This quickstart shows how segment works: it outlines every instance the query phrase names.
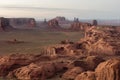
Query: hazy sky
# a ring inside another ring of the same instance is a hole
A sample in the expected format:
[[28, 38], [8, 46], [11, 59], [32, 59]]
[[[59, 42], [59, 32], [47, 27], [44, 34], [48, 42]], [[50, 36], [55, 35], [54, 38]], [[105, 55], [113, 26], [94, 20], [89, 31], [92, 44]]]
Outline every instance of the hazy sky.
[[[75, 16], [78, 17], [87, 18], [88, 15], [88, 18], [112, 18], [110, 19], [116, 18], [120, 18], [120, 0], [0, 0], [0, 8], [3, 8], [1, 9], [0, 10], [0, 16], [9, 16], [13, 17], [13, 14], [15, 14], [15, 17], [21, 17], [25, 15], [26, 11], [27, 10], [22, 10], [22, 9], [19, 11], [18, 9], [17, 11], [14, 9], [11, 10], [4, 7], [13, 7], [11, 8], [20, 7], [28, 7], [32, 8], [33, 7], [42, 8], [46, 8], [57, 9], [54, 11], [55, 10], [50, 11], [52, 10], [41, 10], [45, 12], [41, 12], [46, 14], [44, 15], [40, 14], [40, 16], [37, 11], [33, 13], [32, 9], [31, 11], [30, 9], [27, 13], [31, 12], [29, 13], [31, 14], [27, 17], [31, 16], [29, 17], [33, 17], [35, 16], [36, 18], [38, 14], [39, 16], [37, 17], [42, 17], [46, 15], [47, 18], [50, 13], [51, 16], [55, 16], [58, 15], [58, 16], [62, 15], [63, 17], [65, 13], [66, 18], [71, 16], [71, 17]], [[58, 10], [60, 9], [68, 9], [68, 11], [67, 10], [64, 12], [63, 10], [61, 14], [59, 13], [62, 11], [56, 11], [58, 8]], [[69, 11], [70, 8], [71, 11]], [[23, 13], [25, 14], [20, 14]], [[17, 15], [16, 12], [17, 13], [18, 13]], [[64, 14], [62, 14], [63, 12]], [[67, 15], [68, 12], [68, 16]], [[19, 13], [18, 12], [21, 12]], [[53, 12], [53, 15], [52, 14]]]

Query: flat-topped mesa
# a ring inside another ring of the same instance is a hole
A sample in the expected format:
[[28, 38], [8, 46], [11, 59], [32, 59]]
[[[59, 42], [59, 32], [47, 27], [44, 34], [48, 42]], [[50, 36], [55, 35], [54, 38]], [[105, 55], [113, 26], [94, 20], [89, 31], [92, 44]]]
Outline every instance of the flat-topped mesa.
[[81, 40], [81, 44], [83, 44], [83, 42], [86, 43], [87, 47], [86, 47], [89, 52], [94, 53], [102, 53], [112, 55], [116, 54], [120, 54], [120, 32], [117, 31], [113, 29], [114, 30], [110, 29], [106, 30], [105, 29], [101, 30], [99, 27], [98, 29], [94, 27], [90, 27], [92, 28], [87, 29], [85, 33], [85, 38]]
[[9, 22], [9, 19], [8, 18], [0, 17], [0, 31], [4, 31], [13, 29]]
[[17, 28], [18, 26], [21, 27], [21, 26], [26, 27], [35, 27], [36, 26], [36, 22], [34, 18], [9, 18], [10, 22], [11, 25]]

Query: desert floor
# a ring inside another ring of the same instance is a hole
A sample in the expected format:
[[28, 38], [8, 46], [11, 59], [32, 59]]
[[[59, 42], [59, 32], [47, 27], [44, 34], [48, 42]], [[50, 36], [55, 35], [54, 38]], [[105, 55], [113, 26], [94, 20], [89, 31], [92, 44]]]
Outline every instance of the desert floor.
[[[68, 31], [70, 32], [64, 31], [65, 32], [61, 31], [52, 31], [36, 30], [13, 30], [15, 31], [4, 32], [0, 32], [0, 53], [1, 55], [5, 54], [20, 53], [40, 53], [42, 47], [56, 44], [60, 43], [60, 41], [65, 40], [69, 40], [74, 42], [75, 40], [75, 42], [80, 40], [81, 37], [83, 37], [83, 32], [72, 32]], [[16, 42], [13, 41], [16, 39]]]

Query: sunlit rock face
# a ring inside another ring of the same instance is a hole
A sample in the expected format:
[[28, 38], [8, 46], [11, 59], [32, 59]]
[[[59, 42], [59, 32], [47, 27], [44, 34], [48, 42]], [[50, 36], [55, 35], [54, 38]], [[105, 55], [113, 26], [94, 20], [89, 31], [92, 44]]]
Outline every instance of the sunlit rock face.
[[86, 28], [90, 28], [91, 26], [91, 24], [89, 23], [78, 22], [74, 22], [71, 24], [71, 28], [69, 29], [80, 31], [80, 30], [84, 31]]
[[80, 20], [78, 18], [74, 18], [74, 20], [71, 24], [70, 30], [71, 28], [71, 30], [80, 31], [85, 31], [86, 29], [91, 27], [93, 25], [90, 23], [78, 21]]
[[[43, 56], [40, 54], [11, 54], [13, 55], [1, 56], [0, 59], [0, 77], [4, 77], [10, 79], [14, 79], [14, 78], [18, 80], [18, 79], [23, 80], [34, 80], [32, 79], [39, 80], [45, 80], [50, 79], [56, 76], [57, 74], [61, 73], [63, 74], [58, 76], [61, 76], [61, 80], [120, 80], [120, 60], [119, 58], [115, 58], [106, 60], [104, 60], [101, 58], [97, 56], [80, 57], [80, 55], [78, 59], [75, 58], [75, 56], [67, 57], [64, 56], [62, 57], [59, 56], [59, 57], [53, 59], [49, 56], [47, 57]], [[58, 59], [60, 60], [57, 60]]]
[[12, 26], [11, 26], [8, 18], [1, 17], [0, 20], [0, 31], [2, 31], [11, 30], [12, 28]]
[[78, 75], [75, 79], [76, 80], [96, 80], [95, 73], [96, 72], [90, 71], [86, 71], [88, 72], [84, 72]]
[[114, 30], [110, 29], [107, 30], [105, 28], [104, 30], [100, 29], [100, 26], [99, 28], [91, 27], [93, 28], [88, 28], [90, 29], [86, 30], [85, 35], [85, 37], [82, 42], [85, 42], [87, 44], [86, 49], [89, 51], [87, 52], [94, 53], [104, 54], [111, 55], [119, 55], [120, 51], [120, 33], [117, 31], [113, 29]]
[[57, 29], [61, 29], [62, 25], [65, 24], [67, 20], [65, 19], [67, 18], [60, 16], [58, 16], [48, 21], [48, 24], [49, 28]]
[[49, 47], [49, 51], [53, 51], [53, 47], [54, 48], [54, 54], [59, 54], [74, 55], [83, 55], [81, 54], [86, 55], [119, 55], [120, 53], [120, 32], [119, 32], [114, 29], [102, 29], [99, 27], [92, 26], [92, 27], [86, 29], [84, 33], [85, 33], [85, 35], [82, 39], [77, 42], [73, 43], [60, 44], [57, 46], [52, 46], [50, 49]]
[[96, 75], [96, 80], [120, 80], [120, 59], [111, 59], [109, 60], [108, 60], [104, 62], [99, 64], [95, 71]]

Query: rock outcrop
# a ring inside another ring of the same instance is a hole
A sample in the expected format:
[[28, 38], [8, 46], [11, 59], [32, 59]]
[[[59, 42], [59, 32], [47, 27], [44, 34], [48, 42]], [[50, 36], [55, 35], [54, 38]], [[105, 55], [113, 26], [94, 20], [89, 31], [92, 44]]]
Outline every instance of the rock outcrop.
[[50, 51], [48, 52], [54, 51], [54, 54], [59, 54], [74, 55], [119, 55], [120, 53], [120, 32], [119, 32], [115, 30], [107, 29], [109, 30], [103, 30], [98, 27], [98, 28], [93, 26], [93, 27], [90, 28], [86, 30], [85, 35], [85, 37], [81, 39], [81, 40], [76, 43], [72, 42], [72, 43], [67, 42], [69, 43], [64, 42], [62, 42], [66, 44], [60, 44], [56, 46], [51, 46], [51, 48], [46, 49]]
[[90, 71], [84, 72], [78, 75], [77, 76], [75, 79], [76, 80], [120, 80], [120, 59], [118, 58], [112, 58], [114, 59], [110, 59], [106, 61], [99, 64], [95, 70], [96, 71]]
[[60, 29], [60, 26], [58, 20], [54, 19], [48, 21], [48, 25], [50, 29]]
[[105, 61], [103, 58], [96, 56], [89, 56], [85, 59], [85, 63], [87, 64], [87, 70], [91, 70], [94, 71], [97, 66], [102, 62]]
[[1, 17], [0, 20], [0, 31], [6, 31], [14, 29], [11, 27], [13, 26], [11, 26], [8, 18]]
[[60, 56], [54, 59], [53, 59], [50, 57], [45, 57], [41, 55], [36, 54], [38, 55], [29, 54], [31, 55], [19, 54], [12, 54], [14, 55], [5, 56], [1, 56], [0, 59], [0, 77], [6, 77], [9, 79], [14, 79], [12, 78], [23, 80], [27, 79], [28, 80], [45, 80], [51, 78], [52, 78], [57, 75], [57, 74], [62, 73], [61, 79], [64, 80], [119, 80], [120, 78], [120, 60], [119, 58], [115, 58], [107, 60], [108, 61], [102, 62], [105, 61], [101, 58], [96, 56], [80, 57], [76, 60], [77, 59], [73, 56], [74, 57], [64, 57], [66, 56], [60, 57]]
[[95, 70], [95, 69], [98, 65], [99, 64], [105, 60], [97, 56], [89, 56], [87, 57], [86, 57], [82, 60], [77, 60], [73, 62], [74, 66], [81, 67], [85, 70], [87, 71], [88, 70], [93, 70], [91, 71]]
[[[6, 56], [0, 56], [0, 77], [6, 77], [11, 79], [14, 78], [22, 80], [28, 79], [26, 80], [45, 80], [51, 78], [52, 80], [52, 78], [60, 73], [60, 78], [62, 78], [64, 80], [120, 80], [120, 59], [118, 58], [109, 59], [111, 56], [118, 57], [120, 53], [120, 33], [114, 29], [115, 30], [109, 29], [103, 29], [98, 27], [94, 27], [94, 26], [90, 28], [85, 30], [85, 37], [79, 41], [75, 43], [71, 43], [68, 41], [64, 41], [63, 44], [54, 45], [46, 48], [39, 54], [14, 54]], [[106, 56], [104, 58], [100, 58], [104, 56]], [[106, 58], [107, 55], [109, 58]], [[62, 73], [62, 77], [61, 75]]]
[[120, 80], [120, 59], [111, 59], [109, 60], [98, 65], [98, 66], [95, 71], [96, 73], [96, 80]]
[[13, 70], [22, 66], [24, 66], [30, 64], [32, 60], [30, 58], [32, 57], [28, 56], [27, 59], [25, 55], [16, 55], [18, 56], [14, 55], [9, 55], [11, 56], [5, 56], [0, 58], [0, 76], [7, 76], [9, 72]]
[[83, 71], [84, 73], [84, 69], [80, 67], [75, 67], [67, 71], [62, 75], [62, 79], [65, 80], [74, 80], [78, 74], [82, 73]]
[[[67, 67], [68, 62], [54, 61], [52, 63], [52, 59], [49, 58], [51, 57], [44, 57], [44, 56], [29, 54], [31, 55], [25, 54], [13, 54], [11, 55], [5, 56], [1, 56], [0, 59], [0, 77], [6, 77], [10, 79], [17, 78], [15, 79], [25, 80], [25, 79], [29, 80], [27, 79], [31, 80], [35, 79], [36, 80], [40, 80], [38, 79], [44, 80], [48, 78], [50, 78], [56, 75], [56, 73], [64, 71], [68, 68]], [[47, 59], [48, 58], [50, 59]]]
[[[96, 80], [95, 73], [96, 72], [88, 71], [86, 72], [84, 72], [78, 75], [74, 80]], [[101, 78], [101, 80], [102, 80], [102, 79]], [[107, 79], [106, 78], [106, 80], [107, 80]]]
[[8, 74], [8, 77], [11, 78], [15, 77], [16, 78], [22, 80], [38, 80], [41, 79], [39, 80], [44, 80], [51, 77], [55, 75], [55, 69], [53, 64], [52, 63], [50, 64], [46, 64], [40, 65], [32, 63], [30, 65], [16, 69]]
[[58, 62], [54, 62], [56, 63], [39, 63], [35, 64], [37, 63], [32, 63], [26, 66], [21, 67], [13, 70], [14, 71], [8, 72], [10, 73], [6, 76], [10, 79], [11, 79], [15, 77], [16, 79], [25, 80], [25, 79], [30, 80], [34, 80], [32, 79], [39, 80], [45, 80], [52, 77], [56, 75], [57, 71], [58, 72], [64, 71], [64, 69], [66, 66], [64, 63], [58, 64]]
[[70, 29], [73, 30], [78, 31], [82, 30], [80, 31], [85, 31], [86, 28], [90, 28], [91, 26], [91, 24], [89, 23], [77, 22], [73, 22], [71, 25]]
[[95, 27], [92, 27], [86, 31], [85, 34], [85, 38], [82, 40], [81, 41], [79, 45], [80, 45], [80, 49], [81, 47], [86, 49], [88, 52], [88, 53], [92, 54], [95, 53], [93, 54], [98, 54], [113, 55], [119, 55], [120, 51], [119, 52], [120, 48], [120, 33], [115, 30], [102, 30], [98, 28], [97, 30]]

